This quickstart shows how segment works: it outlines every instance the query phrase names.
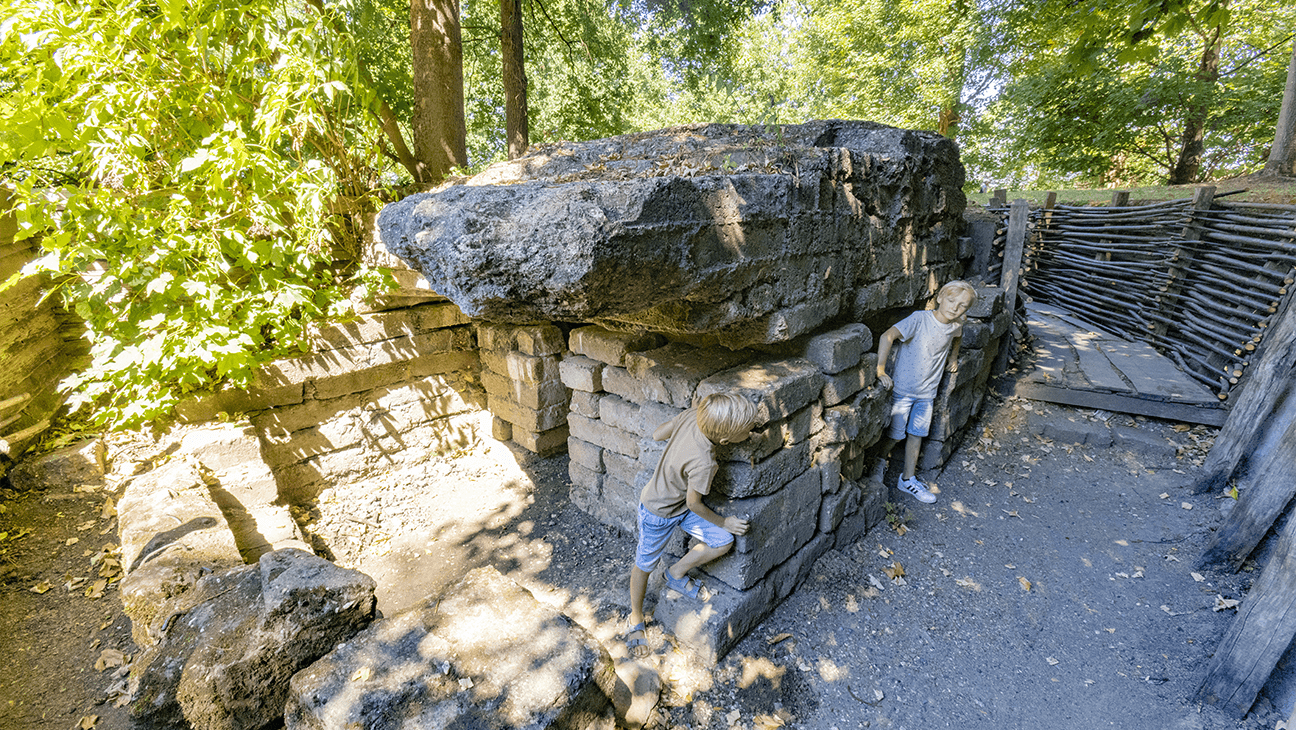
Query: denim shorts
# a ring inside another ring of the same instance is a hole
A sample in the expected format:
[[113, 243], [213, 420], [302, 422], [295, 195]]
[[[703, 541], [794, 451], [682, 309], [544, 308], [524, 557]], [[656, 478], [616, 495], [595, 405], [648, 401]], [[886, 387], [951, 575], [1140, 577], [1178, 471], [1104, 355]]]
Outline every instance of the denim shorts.
[[638, 508], [638, 519], [639, 535], [635, 561], [635, 565], [646, 572], [651, 572], [665, 553], [670, 538], [675, 528], [679, 527], [686, 533], [702, 541], [712, 548], [722, 547], [734, 541], [734, 535], [702, 518], [690, 510], [672, 518], [662, 518], [648, 510], [644, 505], [640, 504]]
[[933, 399], [919, 399], [914, 397], [896, 395], [893, 400], [891, 407], [891, 417], [888, 437], [894, 440], [901, 440], [905, 438], [906, 433], [924, 438], [928, 435], [932, 418]]

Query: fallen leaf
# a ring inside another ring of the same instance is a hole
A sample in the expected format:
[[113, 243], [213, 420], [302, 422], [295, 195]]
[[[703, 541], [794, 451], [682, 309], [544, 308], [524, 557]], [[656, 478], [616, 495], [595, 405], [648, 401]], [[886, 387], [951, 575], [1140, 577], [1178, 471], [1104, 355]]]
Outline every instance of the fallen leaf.
[[469, 678], [463, 678], [458, 680], [458, 683], [462, 691], [463, 690], [471, 689], [474, 685], [473, 681]]
[[371, 677], [371, 668], [368, 666], [362, 666], [355, 671], [351, 676], [349, 681], [354, 682], [365, 682]]
[[89, 715], [81, 717], [76, 727], [80, 730], [90, 730], [95, 727], [99, 719], [98, 715]]
[[954, 580], [956, 584], [962, 587], [971, 589], [980, 592], [981, 590], [981, 586], [969, 576], [959, 579]]
[[95, 670], [101, 672], [109, 668], [113, 668], [123, 666], [126, 662], [126, 656], [123, 652], [113, 649], [104, 649], [96, 661], [94, 666]]
[[1032, 585], [1030, 581], [1023, 577], [1019, 576], [1018, 580], [1023, 590], [1028, 592], [1032, 589]]
[[89, 598], [97, 599], [102, 597], [108, 584], [108, 580], [100, 578], [86, 588], [84, 595]]
[[893, 562], [891, 567], [885, 568], [883, 572], [891, 579], [895, 579], [899, 577], [903, 577], [905, 573], [903, 566], [898, 562]]
[[1190, 430], [1192, 428], [1189, 425], [1180, 423], [1172, 426], [1174, 431], [1182, 433]]
[[79, 538], [74, 537], [68, 538], [65, 542], [65, 546], [70, 546], [75, 544], [79, 542]]
[[1119, 539], [1114, 541], [1115, 544], [1123, 546], [1128, 547], [1129, 545], [1128, 541], [1123, 539]]
[[1174, 616], [1185, 615], [1181, 613], [1176, 613], [1170, 609], [1171, 608], [1167, 605], [1162, 604], [1160, 607], [1164, 612], [1173, 617]]
[[1084, 684], [1087, 686], [1091, 686], [1095, 683], [1094, 680], [1085, 680]]
[[1113, 634], [1116, 632], [1116, 628], [1107, 628], [1105, 629], [1108, 633]]
[[869, 574], [868, 576], [870, 584], [878, 591], [882, 591], [884, 587], [880, 580], [876, 576]]
[[83, 531], [91, 529], [95, 526], [97, 520], [89, 520], [78, 525], [76, 529], [79, 531]]
[[1051, 666], [1056, 666], [1061, 662], [1055, 658], [1051, 657], [1047, 657], [1046, 662]]
[[1185, 502], [1181, 502], [1181, 507], [1186, 510], [1190, 510], [1193, 509], [1193, 505], [1191, 503]]
[[1015, 569], [1016, 566], [1013, 564], [1005, 564], [1004, 568], [1011, 569], [1009, 570]]
[[44, 580], [28, 589], [32, 592], [39, 594], [43, 594], [51, 590], [52, 586], [48, 580]]
[[1121, 578], [1128, 578], [1131, 576], [1127, 573], [1122, 572], [1118, 572], [1114, 574], [1116, 575], [1114, 576]]
[[753, 730], [775, 730], [784, 726], [784, 721], [780, 718], [769, 715], [757, 715], [753, 717]]
[[1204, 582], [1205, 578], [1200, 574], [1195, 572], [1191, 572], [1190, 574], [1192, 578], [1193, 578], [1195, 582]]
[[1014, 510], [1010, 511], [1011, 510], [1001, 510], [1011, 517], [1015, 517], [1019, 519], [1022, 519], [1018, 512]]
[[1180, 562], [1179, 558], [1173, 555], [1168, 554], [1164, 556], [1164, 560], [1175, 562]]
[[1225, 598], [1221, 595], [1217, 594], [1215, 603], [1211, 610], [1217, 612], [1229, 609], [1233, 609], [1240, 605], [1240, 601], [1233, 599], [1229, 599]]
[[908, 529], [906, 525], [902, 523], [898, 523], [893, 527], [898, 536], [903, 536], [907, 533]]
[[781, 633], [767, 638], [767, 644], [774, 645], [792, 637], [792, 633]]
[[1167, 499], [1171, 496], [1167, 493], [1164, 492], [1159, 495], [1160, 500], [1161, 499]]
[[100, 519], [106, 519], [117, 515], [117, 513], [115, 504], [112, 498], [107, 498], [101, 508], [100, 515]]
[[726, 723], [731, 726], [736, 724], [741, 717], [741, 712], [736, 709], [727, 714], [725, 717]]

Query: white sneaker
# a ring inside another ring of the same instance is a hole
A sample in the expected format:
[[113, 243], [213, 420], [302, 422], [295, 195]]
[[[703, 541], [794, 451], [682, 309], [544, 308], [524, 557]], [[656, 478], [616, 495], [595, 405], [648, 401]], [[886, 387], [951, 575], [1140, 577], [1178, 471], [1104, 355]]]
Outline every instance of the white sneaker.
[[929, 504], [934, 503], [937, 499], [936, 495], [929, 491], [924, 484], [915, 477], [912, 477], [907, 479], [902, 476], [898, 480], [897, 487], [899, 490], [908, 494], [914, 497], [923, 503]]

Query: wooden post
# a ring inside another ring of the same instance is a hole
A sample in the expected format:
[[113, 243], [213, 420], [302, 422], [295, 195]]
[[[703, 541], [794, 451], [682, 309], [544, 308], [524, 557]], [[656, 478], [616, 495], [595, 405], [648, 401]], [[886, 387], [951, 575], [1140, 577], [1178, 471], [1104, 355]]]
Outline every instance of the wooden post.
[[1278, 546], [1259, 579], [1248, 595], [1208, 664], [1206, 676], [1196, 695], [1203, 702], [1218, 706], [1239, 719], [1247, 714], [1260, 690], [1296, 635], [1296, 520], [1289, 520], [1284, 527]]
[[1296, 494], [1296, 368], [1287, 375], [1285, 387], [1274, 398], [1280, 403], [1270, 418], [1265, 419], [1266, 427], [1251, 458], [1256, 465], [1250, 473], [1239, 479], [1239, 500], [1197, 563], [1200, 568], [1238, 570]]
[[[1016, 304], [1022, 257], [1027, 234], [1029, 219], [1029, 204], [1027, 200], [1018, 198], [1013, 201], [1010, 208], [1008, 228], [1002, 266], [1000, 286], [1003, 290], [1005, 305], [1014, 316], [1017, 308]], [[1014, 337], [1003, 338], [994, 368], [994, 372], [1004, 372], [1012, 352]]]
[[[1157, 310], [1163, 317], [1173, 319], [1173, 313], [1183, 289], [1183, 280], [1192, 263], [1193, 250], [1184, 246], [1176, 246], [1172, 254], [1166, 289], [1157, 299]], [[1215, 186], [1203, 186], [1195, 189], [1191, 205], [1192, 212], [1209, 210], [1213, 202]], [[1200, 240], [1201, 236], [1200, 232], [1190, 221], [1181, 234], [1183, 239], [1190, 241]], [[1163, 321], [1157, 321], [1153, 326], [1152, 331], [1155, 338], [1165, 337], [1169, 326]]]
[[1233, 402], [1228, 416], [1203, 464], [1203, 477], [1194, 485], [1193, 493], [1200, 494], [1221, 487], [1232, 477], [1246, 455], [1252, 450], [1265, 422], [1275, 406], [1275, 394], [1281, 392], [1293, 362], [1296, 362], [1296, 304], [1292, 293], [1287, 293], [1282, 303], [1248, 368], [1245, 384]]

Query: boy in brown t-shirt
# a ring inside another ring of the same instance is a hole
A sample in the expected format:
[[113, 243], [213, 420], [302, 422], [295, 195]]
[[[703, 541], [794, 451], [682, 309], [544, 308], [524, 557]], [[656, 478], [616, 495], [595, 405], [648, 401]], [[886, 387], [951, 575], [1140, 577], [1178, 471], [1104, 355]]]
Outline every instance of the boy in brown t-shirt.
[[693, 408], [688, 409], [658, 428], [653, 435], [654, 440], [669, 440], [651, 479], [642, 491], [638, 514], [638, 545], [630, 582], [631, 611], [626, 645], [637, 658], [647, 655], [643, 606], [648, 577], [663, 555], [670, 537], [677, 526], [699, 540], [677, 563], [665, 569], [664, 578], [671, 588], [688, 597], [698, 598], [701, 586], [686, 575], [689, 570], [724, 555], [733, 547], [734, 535], [746, 534], [748, 520], [718, 515], [703, 502], [718, 466], [713, 454], [716, 444], [739, 443], [749, 437], [757, 415], [756, 405], [737, 394], [717, 393], [705, 397]]

